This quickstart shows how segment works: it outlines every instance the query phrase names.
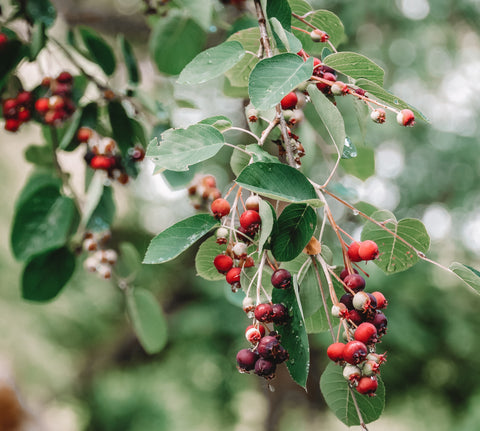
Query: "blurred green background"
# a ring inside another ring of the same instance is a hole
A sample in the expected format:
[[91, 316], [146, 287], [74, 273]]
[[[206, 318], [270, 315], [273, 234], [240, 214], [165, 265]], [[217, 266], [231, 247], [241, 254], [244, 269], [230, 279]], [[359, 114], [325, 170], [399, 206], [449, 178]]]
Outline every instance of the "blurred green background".
[[[246, 345], [243, 332], [248, 320], [224, 282], [206, 282], [195, 276], [194, 249], [162, 267], [143, 267], [138, 284], [154, 292], [168, 317], [169, 339], [163, 352], [149, 357], [140, 347], [125, 316], [124, 295], [113, 285], [83, 271], [81, 267], [59, 298], [44, 306], [21, 301], [19, 285], [21, 269], [11, 256], [8, 238], [14, 202], [31, 168], [22, 157], [27, 145], [40, 142], [39, 130], [31, 126], [17, 135], [1, 133], [0, 184], [1, 193], [0, 232], [3, 239], [0, 250], [0, 377], [13, 381], [28, 414], [25, 419], [34, 430], [90, 431], [211, 430], [346, 430], [326, 408], [317, 384], [326, 363], [327, 334], [311, 335], [311, 372], [306, 393], [291, 382], [285, 369], [281, 369], [271, 391], [262, 379], [236, 372], [235, 353]], [[333, 10], [343, 21], [349, 39], [340, 48], [366, 54], [386, 69], [386, 88], [421, 110], [431, 121], [406, 130], [394, 124], [368, 125], [365, 146], [375, 151], [375, 175], [363, 181], [348, 175], [337, 177], [334, 186], [352, 201], [364, 201], [393, 211], [398, 218], [417, 217], [425, 223], [433, 240], [428, 256], [446, 265], [455, 260], [480, 268], [479, 112], [480, 108], [480, 5], [479, 1], [411, 0], [355, 2], [333, 1], [310, 1], [314, 7]], [[455, 279], [431, 265], [422, 262], [409, 271], [388, 277], [369, 264], [369, 289], [383, 291], [388, 300], [388, 331], [380, 347], [389, 353], [381, 374], [387, 388], [386, 411], [380, 420], [370, 425], [369, 430], [449, 430], [478, 431], [480, 422], [480, 345], [478, 336], [480, 298]], [[207, 83], [194, 89], [177, 87], [171, 78], [160, 77], [149, 60], [146, 47], [149, 31], [142, 13], [146, 2], [129, 0], [103, 1], [56, 1], [61, 17], [54, 31], [62, 35], [67, 23], [92, 25], [109, 39], [123, 31], [135, 46], [141, 63], [145, 89], [154, 92], [165, 107], [171, 125], [181, 126], [214, 114], [225, 114], [242, 126], [243, 102], [222, 96], [222, 82]], [[184, 191], [171, 191], [147, 163], [137, 182], [115, 190], [119, 216], [113, 227], [114, 242], [131, 241], [142, 256], [152, 236], [178, 219], [194, 213]], [[229, 29], [225, 23], [241, 19], [246, 12], [214, 2], [218, 26], [212, 25], [209, 43], [215, 45]], [[202, 166], [202, 172], [215, 174], [221, 190], [226, 190], [231, 177], [226, 148], [215, 161]], [[80, 189], [83, 177], [82, 155], [77, 152], [61, 159], [63, 165], [74, 174], [74, 183]], [[342, 227], [358, 236], [361, 219], [339, 207], [333, 206]], [[64, 67], [58, 55], [52, 63], [45, 57], [43, 66], [52, 76]], [[345, 118], [353, 142], [361, 140], [353, 114]], [[170, 102], [170, 98], [189, 100], [199, 109], [184, 108]], [[39, 72], [28, 66], [22, 70], [25, 82]], [[306, 148], [310, 133], [307, 127], [299, 132]], [[342, 101], [340, 109], [348, 112]]]

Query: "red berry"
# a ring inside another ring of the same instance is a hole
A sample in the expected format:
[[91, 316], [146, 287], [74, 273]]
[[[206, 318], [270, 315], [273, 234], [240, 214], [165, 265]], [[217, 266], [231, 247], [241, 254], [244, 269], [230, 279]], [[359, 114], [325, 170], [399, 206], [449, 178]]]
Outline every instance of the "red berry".
[[236, 268], [232, 268], [227, 272], [226, 276], [226, 280], [228, 283], [233, 285], [235, 283], [240, 282], [241, 268], [235, 267]]
[[364, 316], [357, 310], [354, 309], [350, 310], [349, 309], [347, 317], [353, 324], [357, 325], [361, 324], [364, 320]]
[[8, 118], [7, 120], [6, 118], [5, 127], [4, 125], [5, 130], [12, 132], [16, 132], [19, 128], [21, 123], [19, 120], [12, 118]]
[[0, 33], [0, 49], [4, 49], [8, 42], [8, 38], [6, 34], [4, 33]]
[[35, 103], [35, 110], [40, 113], [46, 113], [49, 109], [49, 99], [47, 98], [39, 98]]
[[[259, 342], [262, 337], [262, 331], [258, 328], [257, 328], [253, 325], [249, 325], [246, 329], [245, 334], [246, 340], [253, 344], [257, 344]], [[263, 329], [263, 334], [265, 333], [265, 329], [261, 326], [259, 327]]]
[[376, 309], [382, 309], [387, 307], [388, 303], [385, 297], [381, 292], [377, 291], [376, 291], [371, 294], [376, 298], [377, 304]]
[[271, 304], [267, 303], [261, 303], [263, 304], [259, 304], [255, 307], [254, 314], [256, 319], [260, 322], [271, 322], [273, 317], [273, 308]]
[[278, 325], [282, 325], [287, 323], [289, 319], [288, 309], [282, 304], [273, 304], [272, 307], [273, 312], [272, 315], [272, 320], [274, 324]]
[[[355, 293], [361, 291], [365, 288], [365, 280], [361, 275], [357, 274], [353, 273], [355, 274], [350, 274], [345, 277], [343, 281], [346, 286]], [[349, 292], [346, 288], [345, 291]]]
[[359, 341], [353, 340], [346, 344], [343, 352], [344, 360], [350, 364], [355, 365], [359, 364], [360, 362], [364, 361], [368, 353], [367, 347], [364, 343]]
[[330, 345], [327, 349], [327, 354], [330, 359], [335, 362], [338, 362], [343, 360], [343, 354], [345, 346], [345, 344], [340, 342], [338, 342]]
[[68, 72], [64, 71], [65, 72], [61, 72], [56, 79], [59, 83], [65, 84], [69, 84], [73, 83], [73, 79], [72, 75]]
[[363, 259], [359, 256], [359, 251], [360, 243], [355, 241], [350, 244], [350, 245], [348, 249], [348, 254], [347, 252], [349, 259], [353, 262], [359, 262]]
[[261, 223], [261, 219], [259, 213], [256, 211], [252, 210], [248, 210], [244, 212], [243, 212], [241, 216], [240, 217], [240, 225], [245, 229], [249, 229], [254, 225], [258, 225]]
[[93, 133], [91, 129], [87, 127], [81, 127], [77, 132], [77, 138], [79, 142], [86, 143], [91, 137]]
[[29, 110], [27, 109], [21, 109], [18, 113], [17, 117], [20, 122], [26, 122], [30, 120], [31, 116], [31, 114]]
[[32, 96], [31, 92], [25, 91], [23, 91], [18, 94], [16, 99], [18, 104], [22, 105], [26, 105], [30, 104], [32, 100]]
[[[323, 82], [319, 82], [316, 84], [318, 89], [327, 95], [330, 91], [331, 87], [331, 85]], [[324, 73], [322, 78], [328, 81], [331, 81], [332, 83], [336, 81], [336, 76], [331, 73]]]
[[379, 253], [377, 244], [373, 241], [371, 240], [368, 240], [361, 242], [358, 249], [358, 254], [361, 259], [366, 261], [375, 259], [378, 255]]
[[262, 358], [269, 359], [274, 359], [277, 355], [280, 349], [280, 344], [278, 340], [275, 336], [270, 336], [270, 335], [262, 338], [259, 342], [257, 347], [257, 351]]
[[92, 169], [98, 169], [107, 170], [113, 167], [115, 163], [115, 162], [114, 158], [101, 155], [95, 155], [91, 160], [90, 165]]
[[218, 198], [213, 201], [211, 205], [211, 209], [215, 218], [219, 219], [229, 214], [230, 212], [230, 205], [228, 201], [222, 198]]
[[397, 115], [397, 121], [400, 125], [407, 126], [413, 126], [415, 122], [415, 117], [412, 111], [408, 109], [405, 109], [400, 111]]
[[276, 288], [281, 289], [288, 289], [291, 285], [292, 277], [289, 271], [285, 269], [278, 269], [272, 274], [271, 281], [272, 285]]
[[227, 273], [233, 266], [233, 259], [229, 256], [221, 254], [216, 256], [213, 263], [215, 267], [219, 273]]
[[251, 350], [247, 349], [241, 349], [237, 354], [236, 359], [238, 366], [239, 372], [246, 372], [254, 369], [259, 356], [256, 352], [252, 352]]
[[244, 269], [245, 268], [253, 267], [255, 264], [254, 259], [251, 257], [247, 257], [244, 262], [243, 265]]
[[17, 106], [17, 100], [15, 99], [9, 98], [11, 99], [6, 99], [3, 103], [3, 116], [6, 118], [13, 118], [16, 116], [17, 112], [16, 110]]
[[363, 322], [356, 329], [354, 335], [355, 340], [360, 341], [366, 344], [372, 344], [378, 342], [377, 335], [377, 330], [375, 326], [371, 323]]
[[[349, 275], [348, 269], [346, 268], [344, 268], [341, 272], [339, 278], [343, 281], [347, 275]], [[353, 269], [353, 273], [358, 274], [358, 271], [355, 269]]]
[[357, 392], [361, 394], [372, 396], [376, 395], [374, 394], [378, 387], [378, 382], [376, 377], [374, 376], [370, 376], [372, 377], [362, 377], [359, 381], [357, 386], [356, 387]]
[[298, 101], [298, 100], [297, 96], [295, 92], [289, 92], [281, 101], [281, 106], [283, 110], [293, 109], [296, 105]]

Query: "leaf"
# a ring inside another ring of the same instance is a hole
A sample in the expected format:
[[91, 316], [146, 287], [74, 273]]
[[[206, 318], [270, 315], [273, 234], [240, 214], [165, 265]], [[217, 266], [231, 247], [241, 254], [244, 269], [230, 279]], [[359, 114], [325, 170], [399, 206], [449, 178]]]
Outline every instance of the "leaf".
[[158, 304], [154, 295], [150, 292], [141, 288], [136, 288], [127, 290], [127, 308], [128, 314], [131, 320], [136, 334], [142, 346], [148, 354], [152, 354], [157, 353], [163, 349], [167, 341], [167, 323], [162, 311]]
[[98, 203], [88, 219], [86, 225], [86, 229], [90, 231], [97, 231], [101, 232], [109, 229], [113, 223], [116, 209], [114, 200], [113, 199], [113, 194], [112, 187], [104, 186]]
[[262, 199], [259, 205], [259, 213], [262, 221], [261, 225], [260, 236], [258, 240], [258, 251], [260, 255], [264, 247], [271, 234], [273, 229], [276, 222], [276, 215], [275, 211], [273, 207], [269, 202]]
[[383, 69], [371, 60], [363, 55], [352, 52], [342, 52], [329, 55], [323, 59], [323, 63], [341, 73], [354, 79], [364, 78], [369, 80], [380, 86], [383, 86], [385, 73]]
[[49, 0], [30, 0], [25, 3], [25, 10], [27, 15], [33, 20], [37, 23], [41, 23], [47, 28], [52, 26], [55, 21], [56, 17], [56, 9]]
[[9, 78], [9, 74], [19, 63], [28, 53], [28, 48], [24, 45], [17, 39], [11, 39], [2, 49], [2, 61], [0, 61], [0, 89], [2, 89]]
[[62, 181], [50, 170], [38, 169], [31, 174], [23, 188], [20, 193], [15, 203], [15, 212], [22, 206], [40, 189], [46, 187], [52, 187], [58, 191], [62, 185]]
[[108, 105], [108, 114], [113, 136], [120, 150], [124, 156], [128, 153], [128, 149], [134, 146], [136, 139], [133, 126], [121, 102], [117, 101], [111, 101]]
[[22, 277], [22, 298], [28, 300], [42, 302], [48, 301], [56, 297], [65, 285], [67, 284], [74, 272], [75, 266], [75, 255], [65, 247], [64, 247], [39, 255], [30, 260], [24, 269]]
[[202, 237], [214, 228], [219, 226], [219, 221], [209, 214], [198, 214], [181, 221], [166, 229], [151, 240], [145, 255], [143, 263], [148, 264], [157, 264], [167, 262], [175, 258]]
[[318, 116], [323, 123], [331, 139], [338, 149], [340, 153], [342, 152], [346, 137], [344, 121], [342, 116], [338, 109], [321, 91], [317, 89], [315, 85], [310, 84], [307, 89]]
[[[375, 264], [388, 274], [404, 271], [418, 262], [419, 258], [413, 250], [403, 242], [374, 223], [367, 221], [362, 231], [361, 240], [374, 240], [378, 245], [380, 256], [374, 260]], [[427, 252], [430, 244], [430, 239], [425, 227], [421, 221], [417, 219], [409, 218], [403, 219], [398, 222], [395, 217], [390, 211], [382, 210], [372, 214], [371, 218], [381, 223], [387, 228], [406, 241], [418, 250], [423, 253]]]
[[15, 258], [21, 261], [26, 261], [39, 254], [61, 247], [66, 244], [77, 213], [73, 200], [60, 194], [56, 186], [47, 184], [41, 188], [37, 189], [27, 197], [23, 198], [23, 202], [17, 207], [11, 233], [11, 245]]
[[371, 176], [375, 174], [375, 154], [373, 148], [363, 147], [356, 147], [357, 155], [355, 158], [349, 159], [343, 159], [339, 162], [343, 168], [348, 174], [353, 175], [358, 178], [364, 181]]
[[26, 148], [25, 153], [25, 159], [29, 162], [39, 166], [43, 166], [47, 168], [53, 168], [54, 164], [52, 154], [52, 149], [47, 145], [40, 146], [38, 145], [31, 145]]
[[[340, 420], [348, 426], [352, 426], [359, 425], [360, 423], [348, 384], [343, 375], [343, 368], [330, 362], [322, 375], [320, 381], [320, 388], [327, 404], [336, 416]], [[383, 412], [385, 401], [385, 387], [380, 377], [378, 377], [378, 386], [375, 397], [370, 397], [366, 395], [362, 395], [354, 391], [355, 397], [362, 415], [364, 422], [368, 424], [378, 419]]]
[[119, 254], [117, 263], [114, 265], [113, 269], [116, 275], [121, 278], [128, 279], [134, 279], [137, 274], [141, 269], [141, 259], [139, 254], [136, 248], [132, 243], [126, 242], [122, 242], [119, 246]]
[[318, 206], [322, 206], [317, 197], [315, 190], [306, 177], [299, 171], [289, 166], [278, 163], [272, 163], [258, 162], [249, 165], [241, 172], [236, 181], [241, 187], [267, 197], [281, 201], [294, 202], [308, 202]]
[[213, 0], [204, 0], [200, 1], [196, 0], [174, 0], [175, 5], [184, 9], [188, 10], [190, 16], [206, 31], [211, 31], [211, 26], [213, 6]]
[[182, 70], [202, 49], [206, 40], [206, 32], [186, 13], [177, 9], [171, 9], [166, 17], [160, 17], [155, 24], [151, 34], [149, 45], [151, 55], [159, 71], [171, 75], [178, 75]]
[[252, 103], [258, 110], [265, 110], [275, 106], [280, 102], [282, 98], [300, 84], [307, 80], [311, 77], [313, 70], [313, 57], [305, 61], [299, 56], [292, 53], [285, 53], [268, 58], [262, 60], [256, 64], [249, 77], [249, 95]]
[[300, 41], [291, 33], [283, 28], [280, 22], [275, 18], [271, 18], [270, 23], [272, 30], [273, 35], [278, 48], [286, 50], [288, 52], [297, 53], [302, 49], [302, 45]]
[[318, 310], [309, 316], [305, 316], [305, 325], [307, 334], [314, 334], [324, 332], [329, 329], [328, 322], [323, 308], [319, 308]]
[[287, 367], [292, 378], [296, 382], [305, 389], [310, 364], [309, 359], [309, 344], [304, 322], [298, 304], [294, 288], [285, 290], [279, 289], [273, 289], [272, 296], [273, 303], [282, 303], [288, 308], [290, 319], [286, 325], [279, 326], [275, 324], [275, 328], [281, 336], [281, 344], [289, 353], [289, 358], [286, 362]]
[[263, 147], [257, 144], [251, 144], [246, 146], [245, 150], [252, 154], [252, 159], [254, 163], [258, 162], [275, 163], [279, 164], [281, 163], [276, 156], [273, 155], [264, 150]]
[[221, 115], [217, 115], [219, 116], [215, 116], [207, 118], [199, 122], [198, 124], [205, 124], [210, 125], [214, 127], [221, 132], [222, 132], [231, 128], [232, 126], [232, 122], [228, 117]]
[[120, 44], [124, 59], [129, 81], [133, 84], [138, 84], [140, 80], [140, 75], [136, 58], [134, 54], [132, 46], [128, 40], [127, 40], [123, 34], [120, 34], [119, 37]]
[[[309, 12], [313, 10], [309, 3], [307, 1], [303, 0], [288, 0], [290, 7], [292, 11], [299, 15], [304, 15]], [[295, 19], [294, 23], [297, 24], [300, 22], [296, 20]]]
[[239, 150], [240, 149], [234, 149], [231, 156], [230, 161], [230, 166], [234, 175], [238, 176], [242, 171], [244, 169], [247, 167], [251, 159], [249, 155], [244, 152]]
[[268, 18], [276, 18], [280, 23], [285, 30], [290, 31], [291, 27], [291, 12], [292, 12], [287, 0], [267, 0], [266, 11]]
[[167, 170], [163, 170], [161, 173], [171, 188], [175, 190], [182, 189], [191, 183], [195, 175], [196, 171], [195, 166], [191, 166], [188, 171], [179, 171], [181, 172]]
[[213, 157], [223, 146], [225, 142], [223, 136], [215, 127], [204, 124], [195, 124], [185, 129], [169, 129], [162, 134], [160, 144], [157, 144], [157, 139], [152, 140], [147, 149], [146, 157], [151, 157], [154, 163], [159, 167], [176, 171], [186, 171], [190, 165], [195, 164]]
[[45, 24], [41, 22], [36, 22], [33, 27], [32, 31], [31, 42], [29, 46], [30, 51], [29, 54], [29, 60], [34, 61], [40, 52], [44, 48], [46, 41], [45, 28]]
[[309, 205], [301, 203], [297, 204], [295, 203], [287, 206], [280, 215], [277, 221], [275, 230], [272, 234], [271, 241], [271, 247], [272, 253], [276, 260], [283, 262], [292, 260], [298, 256], [309, 242], [315, 230], [317, 219], [315, 211]]
[[405, 102], [391, 93], [387, 91], [377, 84], [366, 79], [361, 78], [356, 81], [356, 85], [365, 90], [369, 95], [382, 101], [393, 107], [400, 109], [410, 109], [414, 114], [416, 119], [421, 119], [428, 123], [430, 121], [422, 113], [415, 108]]
[[59, 149], [66, 150], [71, 150], [75, 149], [78, 145], [78, 141], [77, 140], [76, 145], [72, 145], [73, 141], [75, 141], [76, 134], [80, 126], [80, 121], [81, 123], [83, 113], [83, 109], [81, 108], [76, 110], [76, 111], [71, 118], [70, 122], [63, 135], [60, 141], [59, 145]]
[[99, 65], [106, 75], [110, 76], [114, 73], [116, 66], [116, 62], [113, 50], [107, 42], [94, 30], [88, 27], [80, 27], [79, 32], [80, 36], [90, 55], [93, 61]]
[[357, 150], [354, 144], [350, 138], [346, 137], [341, 158], [343, 159], [347, 159], [356, 158], [357, 156]]
[[449, 267], [455, 274], [477, 293], [480, 293], [480, 272], [477, 270], [467, 265], [462, 264], [457, 262], [453, 262]]
[[218, 272], [213, 263], [216, 256], [225, 252], [226, 248], [226, 245], [221, 245], [217, 244], [215, 235], [202, 242], [195, 257], [195, 267], [198, 275], [207, 280], [212, 281], [225, 280], [225, 275]]
[[242, 45], [237, 41], [227, 41], [217, 46], [206, 50], [196, 56], [182, 71], [177, 81], [180, 84], [187, 84], [191, 85], [203, 83], [220, 76], [238, 63], [245, 56], [245, 51]]

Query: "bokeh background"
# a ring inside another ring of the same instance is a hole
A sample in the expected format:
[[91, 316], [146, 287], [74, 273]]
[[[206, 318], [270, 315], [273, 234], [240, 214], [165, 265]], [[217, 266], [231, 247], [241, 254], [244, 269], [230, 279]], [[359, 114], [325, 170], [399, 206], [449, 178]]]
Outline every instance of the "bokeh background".
[[[284, 369], [280, 370], [272, 392], [261, 378], [237, 373], [234, 354], [245, 345], [243, 330], [248, 321], [224, 282], [206, 282], [195, 275], [194, 249], [161, 267], [143, 266], [138, 283], [154, 292], [168, 319], [168, 342], [162, 353], [146, 356], [127, 322], [123, 295], [115, 286], [79, 269], [59, 298], [47, 305], [32, 304], [20, 299], [20, 265], [14, 261], [9, 248], [9, 233], [15, 199], [32, 168], [24, 159], [24, 151], [31, 143], [41, 143], [41, 136], [36, 126], [26, 126], [17, 134], [0, 133], [0, 187], [1, 193], [0, 226], [0, 378], [14, 389], [23, 407], [22, 429], [75, 431], [232, 430], [346, 430], [326, 408], [317, 384], [326, 363], [325, 349], [329, 342], [326, 334], [311, 335], [312, 361], [307, 393], [293, 384]], [[365, 54], [386, 69], [386, 88], [421, 110], [431, 120], [406, 131], [395, 124], [368, 125], [365, 145], [375, 151], [375, 174], [364, 181], [349, 175], [336, 177], [335, 187], [354, 202], [361, 201], [393, 211], [398, 218], [417, 217], [425, 223], [433, 241], [428, 256], [446, 265], [456, 260], [480, 268], [479, 112], [480, 108], [480, 1], [408, 0], [356, 2], [311, 0], [313, 7], [332, 10], [343, 20], [348, 38], [340, 48]], [[480, 426], [480, 312], [480, 298], [457, 280], [432, 265], [421, 263], [407, 272], [388, 277], [370, 265], [369, 288], [383, 291], [389, 302], [387, 313], [389, 328], [381, 346], [389, 355], [381, 374], [387, 389], [386, 410], [381, 419], [369, 426], [369, 430], [450, 430], [477, 431]], [[56, 1], [60, 15], [54, 31], [61, 38], [69, 25], [90, 24], [112, 41], [120, 31], [133, 43], [140, 59], [144, 86], [164, 107], [165, 120], [174, 126], [184, 126], [211, 115], [224, 114], [243, 126], [243, 101], [224, 97], [220, 80], [192, 88], [177, 86], [172, 78], [161, 77], [149, 59], [147, 46], [150, 30], [142, 13], [147, 2], [132, 0]], [[145, 162], [140, 177], [126, 187], [115, 187], [118, 216], [113, 228], [115, 242], [131, 241], [142, 256], [152, 236], [179, 219], [194, 213], [184, 190], [174, 190], [159, 176], [152, 176], [152, 166]], [[24, 65], [20, 71], [27, 88], [35, 86], [45, 70], [52, 76], [67, 67], [64, 57], [53, 49], [40, 59], [41, 68]], [[226, 190], [232, 177], [228, 165], [230, 150], [224, 149], [216, 160], [202, 166], [202, 172], [215, 174], [221, 190]], [[84, 166], [81, 153], [75, 152], [60, 159], [79, 191], [83, 185]], [[361, 220], [337, 205], [334, 212], [345, 229], [359, 236]], [[244, 16], [244, 11], [212, 1], [219, 22], [231, 22]], [[208, 44], [215, 45], [228, 33], [228, 26], [212, 25]], [[360, 139], [354, 115], [345, 116], [352, 141]], [[307, 127], [299, 133], [304, 141], [311, 136]]]

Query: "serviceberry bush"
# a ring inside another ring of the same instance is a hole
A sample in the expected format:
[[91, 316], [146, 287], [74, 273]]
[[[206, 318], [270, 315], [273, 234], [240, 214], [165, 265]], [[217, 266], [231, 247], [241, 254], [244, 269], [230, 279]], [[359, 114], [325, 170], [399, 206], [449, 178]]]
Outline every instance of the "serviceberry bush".
[[[378, 419], [384, 408], [385, 390], [380, 374], [388, 358], [380, 343], [388, 334], [388, 299], [381, 291], [369, 291], [367, 279], [373, 264], [389, 275], [404, 271], [422, 260], [459, 277], [472, 288], [480, 291], [480, 272], [454, 261], [448, 269], [426, 256], [431, 242], [422, 221], [411, 218], [398, 220], [389, 210], [357, 208], [336, 191], [335, 183], [343, 171], [349, 172], [363, 143], [354, 144], [344, 123], [345, 112], [354, 113], [363, 132], [367, 121], [377, 123], [396, 122], [403, 134], [420, 122], [428, 122], [420, 111], [384, 89], [384, 71], [377, 63], [358, 53], [338, 49], [348, 45], [341, 19], [328, 10], [314, 10], [305, 0], [225, 1], [251, 15], [250, 24], [204, 51], [206, 33], [194, 20], [168, 1], [155, 5], [146, 2], [148, 14], [155, 15], [150, 46], [152, 59], [162, 74], [177, 76], [177, 83], [192, 88], [209, 80], [224, 79], [224, 94], [244, 100], [246, 123], [236, 126], [229, 117], [221, 115], [204, 119], [186, 128], [170, 128], [167, 120], [159, 121], [159, 105], [140, 91], [141, 77], [133, 48], [123, 36], [118, 41], [127, 76], [118, 88], [113, 88], [110, 79], [116, 72], [119, 61], [113, 48], [93, 29], [86, 27], [71, 29], [63, 42], [52, 36], [49, 30], [57, 17], [51, 2], [12, 2], [8, 15], [2, 15], [0, 49], [3, 61], [0, 74], [4, 127], [10, 133], [22, 133], [23, 123], [34, 122], [40, 126], [45, 144], [28, 148], [25, 156], [36, 168], [17, 199], [11, 233], [13, 256], [24, 264], [21, 287], [25, 300], [44, 302], [56, 298], [69, 281], [77, 265], [113, 283], [125, 294], [127, 311], [142, 347], [151, 354], [165, 347], [165, 318], [153, 293], [136, 283], [135, 272], [129, 270], [139, 260], [131, 243], [121, 243], [114, 248], [111, 227], [115, 217], [114, 188], [134, 181], [145, 157], [155, 164], [155, 173], [168, 177], [173, 174], [186, 190], [197, 214], [177, 222], [153, 237], [143, 259], [144, 264], [167, 263], [201, 240], [195, 260], [197, 274], [209, 281], [225, 280], [225, 286], [238, 296], [246, 317], [237, 326], [245, 332], [245, 345], [236, 356], [238, 372], [255, 374], [274, 387], [277, 368], [286, 366], [292, 379], [305, 389], [310, 366], [309, 334], [328, 332], [332, 341], [325, 354], [331, 361], [324, 371], [319, 384], [326, 403], [343, 423], [367, 429], [367, 424]], [[40, 53], [55, 45], [72, 67], [52, 77], [47, 70], [39, 83], [21, 82], [17, 72], [23, 62], [36, 62]], [[218, 188], [215, 176], [207, 173], [188, 175], [228, 146], [231, 150], [230, 166], [234, 179], [224, 191]], [[87, 179], [84, 194], [78, 195], [58, 160], [58, 154], [81, 149]], [[362, 228], [359, 240], [339, 223], [331, 207], [338, 204], [353, 212]], [[242, 134], [243, 143], [234, 145], [228, 141], [234, 132]], [[101, 68], [101, 76], [87, 71], [89, 62]], [[300, 138], [303, 126], [310, 129], [309, 143]], [[196, 41], [187, 51], [181, 49], [186, 38]], [[28, 31], [14, 31], [20, 21]], [[155, 136], [149, 142], [147, 130]]]

